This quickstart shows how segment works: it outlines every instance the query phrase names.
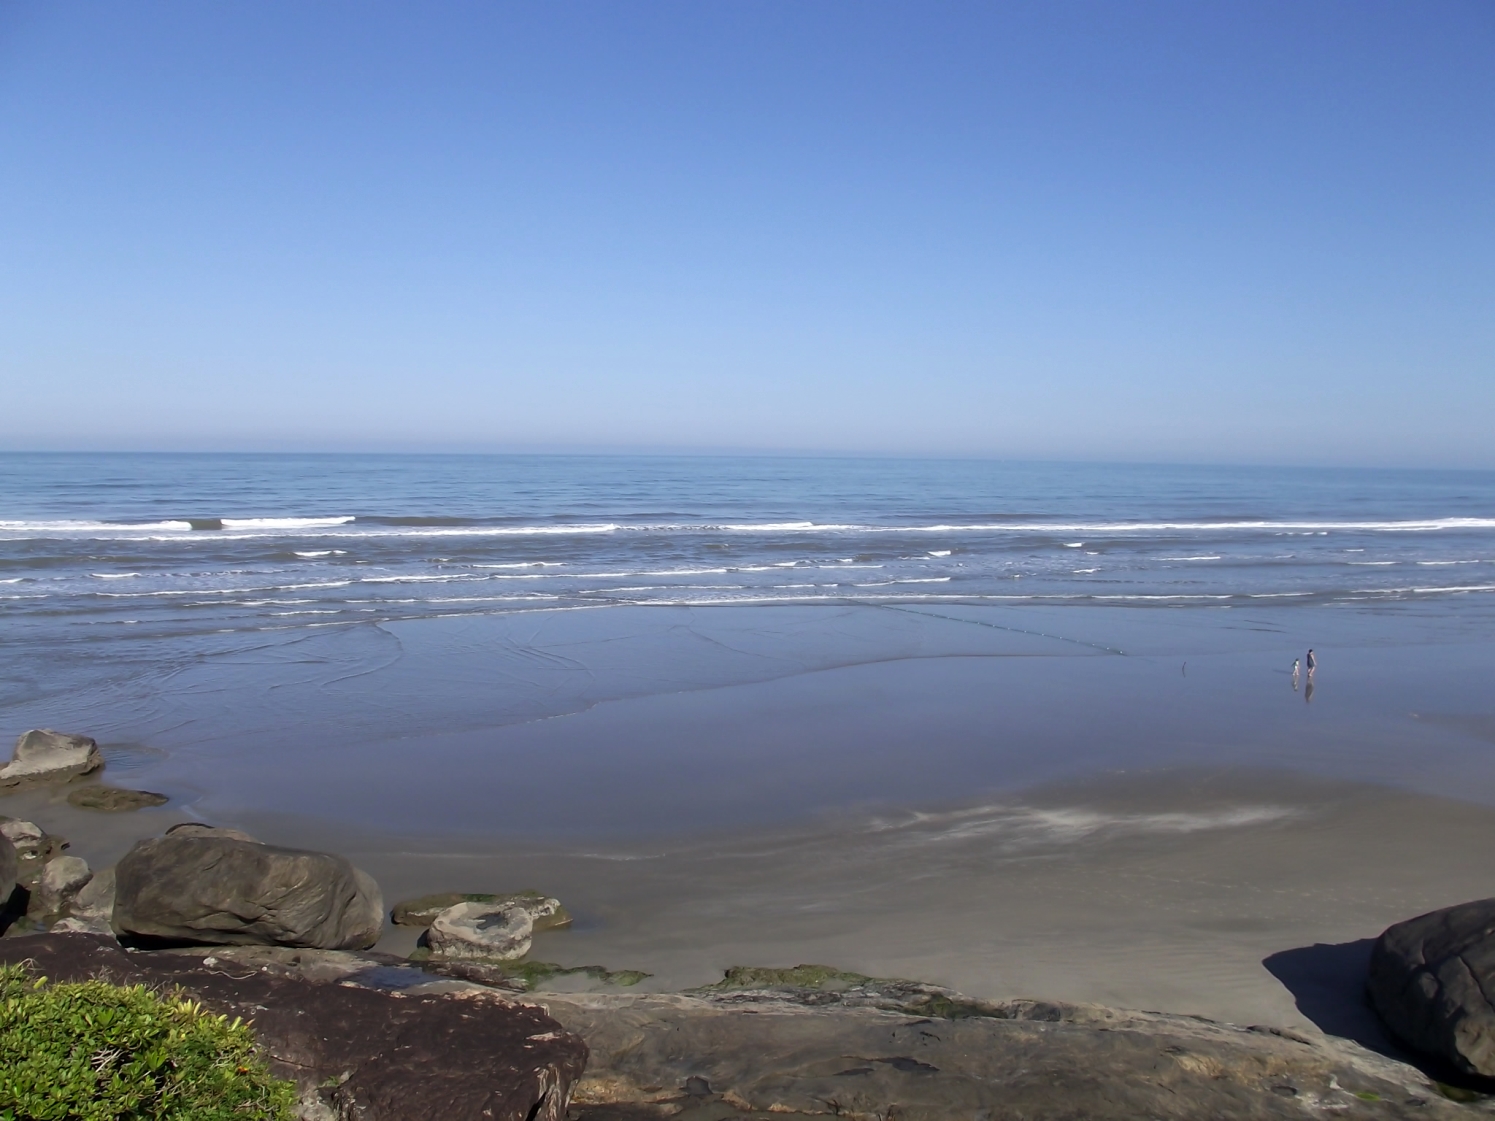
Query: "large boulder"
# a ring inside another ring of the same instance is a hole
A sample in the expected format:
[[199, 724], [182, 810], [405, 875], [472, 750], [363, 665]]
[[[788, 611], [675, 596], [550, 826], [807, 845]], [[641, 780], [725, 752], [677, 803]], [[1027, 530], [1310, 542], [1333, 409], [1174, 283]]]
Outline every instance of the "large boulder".
[[101, 770], [105, 762], [92, 738], [42, 729], [33, 729], [22, 734], [18, 739], [11, 762], [0, 768], [0, 792], [49, 783], [65, 782], [74, 778]]
[[116, 866], [114, 929], [122, 935], [193, 943], [279, 945], [331, 949], [364, 949], [376, 943], [383, 926], [383, 902], [377, 883], [341, 856], [286, 848], [221, 836], [180, 833], [138, 842]]
[[1367, 988], [1373, 1004], [1390, 1030], [1411, 1048], [1446, 1059], [1465, 1072], [1495, 1077], [1495, 899], [1486, 899], [1444, 908], [1391, 926], [1379, 937], [1372, 951]]
[[513, 960], [525, 956], [531, 948], [533, 921], [528, 910], [521, 906], [475, 902], [463, 902], [448, 908], [437, 915], [424, 936], [433, 957], [484, 959], [499, 961]]

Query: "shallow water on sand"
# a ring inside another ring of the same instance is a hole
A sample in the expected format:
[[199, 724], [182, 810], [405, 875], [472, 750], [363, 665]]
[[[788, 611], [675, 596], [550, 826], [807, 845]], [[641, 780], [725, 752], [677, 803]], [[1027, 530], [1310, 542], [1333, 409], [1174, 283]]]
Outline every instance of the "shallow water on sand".
[[[51, 725], [86, 731], [101, 739], [117, 779], [171, 794], [178, 809], [220, 821], [256, 814], [304, 815], [410, 835], [465, 834], [600, 841], [777, 826], [843, 813], [939, 807], [1085, 774], [1174, 766], [1269, 767], [1495, 803], [1489, 683], [1495, 668], [1490, 622], [1477, 613], [1415, 607], [1153, 611], [952, 605], [938, 608], [851, 606], [653, 607], [401, 621], [308, 632], [230, 634], [174, 663], [96, 667], [73, 688], [8, 706], [13, 726]], [[1290, 664], [1312, 642], [1321, 662], [1316, 676], [1293, 683]]]

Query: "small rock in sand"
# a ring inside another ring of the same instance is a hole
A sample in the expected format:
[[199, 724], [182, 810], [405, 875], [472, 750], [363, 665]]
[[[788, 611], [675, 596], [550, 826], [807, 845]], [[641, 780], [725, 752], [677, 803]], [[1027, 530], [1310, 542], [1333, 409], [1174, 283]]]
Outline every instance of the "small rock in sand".
[[558, 900], [528, 888], [524, 891], [498, 894], [464, 893], [438, 893], [399, 903], [392, 909], [391, 920], [395, 925], [428, 927], [441, 912], [462, 903], [478, 903], [499, 906], [517, 906], [523, 908], [530, 916], [535, 932], [563, 928], [571, 925], [573, 919]]
[[0, 768], [0, 793], [42, 784], [66, 782], [74, 778], [101, 770], [104, 766], [104, 760], [93, 738], [67, 734], [45, 729], [33, 729], [22, 734], [18, 739], [11, 762]]
[[534, 921], [522, 906], [464, 902], [448, 908], [438, 914], [424, 937], [433, 956], [451, 958], [511, 960], [523, 957], [530, 951]]

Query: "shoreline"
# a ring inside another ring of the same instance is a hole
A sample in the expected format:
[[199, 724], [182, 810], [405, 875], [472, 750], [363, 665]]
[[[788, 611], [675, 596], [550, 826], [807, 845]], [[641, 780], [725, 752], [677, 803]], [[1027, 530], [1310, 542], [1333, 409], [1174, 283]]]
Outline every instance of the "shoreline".
[[[899, 815], [846, 813], [813, 826], [678, 839], [650, 846], [522, 845], [500, 838], [420, 838], [349, 829], [333, 821], [263, 815], [229, 822], [272, 844], [340, 853], [380, 882], [387, 905], [432, 892], [538, 890], [561, 899], [575, 917], [573, 929], [537, 934], [530, 959], [648, 972], [639, 993], [682, 991], [718, 981], [729, 966], [818, 963], [875, 977], [913, 977], [985, 1000], [1036, 999], [1204, 1016], [1221, 1022], [1322, 1030], [1373, 1044], [1379, 1029], [1358, 994], [1368, 942], [1393, 922], [1443, 906], [1493, 894], [1482, 854], [1495, 845], [1495, 808], [1387, 788], [1324, 781], [1284, 772], [1236, 769], [1128, 773], [1038, 787], [1000, 802], [935, 807]], [[169, 807], [108, 816], [70, 808], [53, 791], [13, 795], [0, 803], [7, 817], [33, 817], [97, 868], [110, 864], [134, 841], [189, 817]], [[417, 929], [387, 926], [376, 950], [403, 956], [414, 948]]]

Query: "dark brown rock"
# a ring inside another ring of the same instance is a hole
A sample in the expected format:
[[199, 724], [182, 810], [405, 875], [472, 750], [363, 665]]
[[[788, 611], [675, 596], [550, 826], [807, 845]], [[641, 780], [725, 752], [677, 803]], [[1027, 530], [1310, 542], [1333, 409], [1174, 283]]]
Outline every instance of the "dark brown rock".
[[170, 800], [166, 795], [147, 791], [132, 790], [99, 785], [89, 785], [77, 788], [69, 793], [67, 800], [70, 805], [79, 808], [111, 813], [124, 812], [164, 805]]
[[349, 1121], [563, 1121], [570, 1094], [586, 1063], [587, 1046], [537, 1007], [512, 1003], [489, 991], [442, 995], [403, 995], [335, 983], [317, 983], [283, 972], [206, 965], [203, 958], [173, 953], [126, 953], [105, 939], [83, 933], [24, 937], [0, 942], [0, 963], [25, 962], [35, 973], [62, 981], [98, 976], [113, 982], [181, 989], [217, 1013], [246, 1018], [277, 1076], [294, 1079], [302, 1089], [303, 1115]]
[[19, 862], [17, 850], [8, 838], [0, 833], [0, 909], [3, 909], [16, 885]]
[[363, 949], [375, 944], [383, 926], [383, 903], [376, 883], [341, 856], [261, 844], [224, 837], [177, 833], [138, 842], [116, 866], [114, 929], [123, 936], [209, 944], [264, 944], [336, 949]]
[[1485, 899], [1438, 910], [1394, 925], [1382, 934], [1373, 947], [1367, 989], [1374, 1005], [1391, 1032], [1415, 1050], [1442, 1057], [1466, 1072], [1495, 1077], [1495, 899]]

